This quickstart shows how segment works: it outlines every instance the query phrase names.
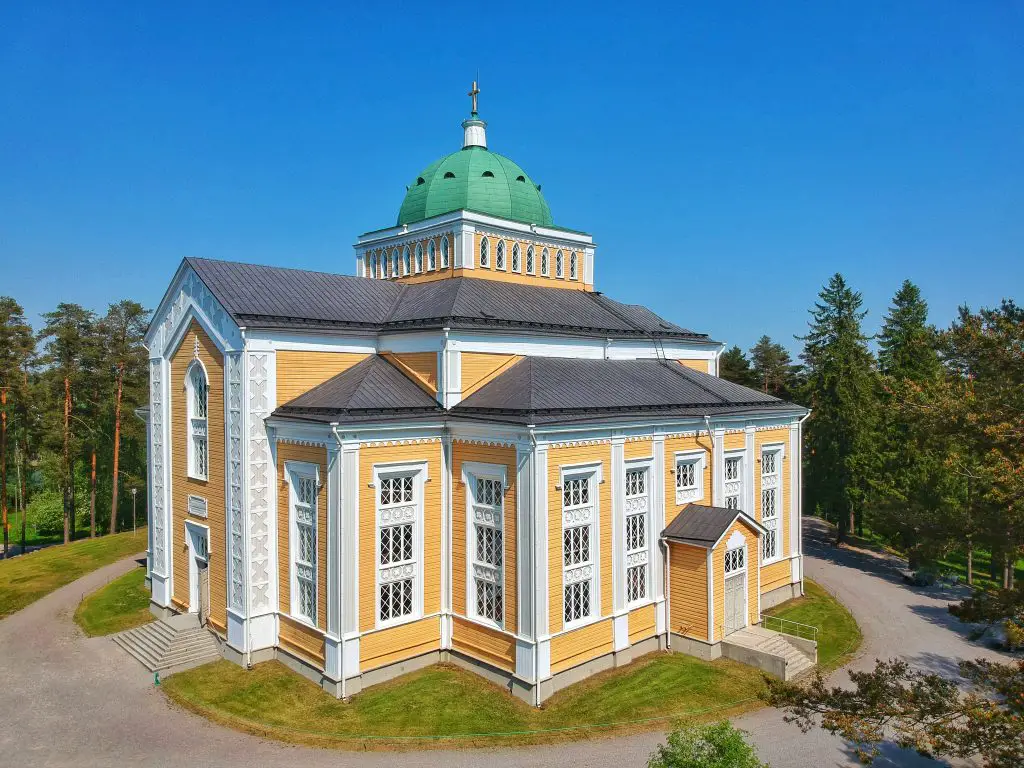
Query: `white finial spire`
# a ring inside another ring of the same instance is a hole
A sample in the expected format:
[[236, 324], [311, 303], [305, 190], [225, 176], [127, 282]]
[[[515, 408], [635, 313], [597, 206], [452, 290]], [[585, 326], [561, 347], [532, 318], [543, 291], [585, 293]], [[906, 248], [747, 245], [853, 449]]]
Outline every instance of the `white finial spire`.
[[486, 148], [486, 122], [479, 118], [477, 110], [477, 98], [480, 92], [477, 81], [474, 79], [471, 90], [468, 93], [472, 101], [471, 115], [469, 119], [463, 121], [462, 126], [464, 130], [464, 139], [463, 148], [475, 146]]

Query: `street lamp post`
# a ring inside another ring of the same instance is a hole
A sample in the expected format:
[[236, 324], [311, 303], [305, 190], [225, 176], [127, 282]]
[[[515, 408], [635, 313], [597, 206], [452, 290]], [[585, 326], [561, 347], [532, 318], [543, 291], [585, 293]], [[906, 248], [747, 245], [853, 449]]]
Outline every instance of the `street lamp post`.
[[133, 501], [133, 538], [136, 533], [136, 502], [137, 488], [132, 486], [131, 490]]

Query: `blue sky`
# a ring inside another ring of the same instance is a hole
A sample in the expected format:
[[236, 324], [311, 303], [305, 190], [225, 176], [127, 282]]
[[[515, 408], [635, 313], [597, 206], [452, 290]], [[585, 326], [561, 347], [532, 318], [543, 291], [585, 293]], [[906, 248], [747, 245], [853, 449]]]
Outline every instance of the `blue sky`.
[[907, 2], [894, 3], [708, 3], [705, 8], [644, 4], [603, 11], [600, 4], [432, 4], [254, 3], [210, 10], [202, 3], [7, 3], [0, 18], [0, 291], [20, 300], [32, 318], [64, 299], [96, 309], [127, 295], [154, 307], [182, 256], [192, 255], [352, 273], [355, 236], [393, 223], [406, 186], [422, 167], [459, 146], [469, 84], [479, 70], [490, 147], [521, 163], [542, 186], [557, 224], [592, 232], [598, 244], [596, 286], [621, 301], [644, 303], [674, 321], [747, 348], [764, 332], [795, 350], [818, 289], [837, 270], [864, 294], [872, 332], [904, 277], [920, 283], [936, 323], [947, 324], [959, 304], [989, 305], [1022, 292], [1024, 266], [1024, 5], [1013, 2]]

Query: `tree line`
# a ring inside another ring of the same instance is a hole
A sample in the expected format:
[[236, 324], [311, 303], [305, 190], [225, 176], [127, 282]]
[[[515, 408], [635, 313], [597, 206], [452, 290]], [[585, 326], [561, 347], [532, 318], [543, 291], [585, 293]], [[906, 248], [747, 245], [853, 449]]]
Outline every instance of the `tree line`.
[[868, 336], [863, 327], [866, 315], [861, 295], [836, 273], [822, 289], [811, 311], [799, 364], [794, 364], [783, 347], [763, 336], [747, 355], [735, 346], [721, 357], [721, 376], [811, 408], [804, 432], [805, 509], [837, 524], [839, 540], [870, 530], [906, 553], [913, 568], [927, 567], [954, 551], [966, 554], [968, 581], [974, 583], [973, 559], [980, 549], [990, 554], [991, 577], [1008, 589], [1014, 587], [1014, 566], [1024, 547], [1024, 311], [1011, 300], [975, 311], [963, 306], [948, 328], [939, 329], [928, 322], [928, 306], [918, 287], [906, 280], [895, 294], [877, 336]]
[[20, 304], [13, 298], [0, 295], [0, 393], [2, 397], [3, 430], [0, 439], [0, 496], [3, 507], [3, 547], [7, 557], [11, 534], [9, 520], [16, 511], [20, 529], [12, 537], [24, 546], [34, 540], [62, 536], [65, 544], [87, 529], [89, 536], [117, 531], [120, 523], [131, 518], [134, 488], [144, 515], [146, 503], [146, 436], [144, 423], [133, 414], [133, 410], [148, 403], [147, 354], [142, 342], [151, 314], [138, 303], [128, 299], [112, 303], [102, 316], [77, 304], [61, 303], [42, 316], [42, 326], [33, 330]]

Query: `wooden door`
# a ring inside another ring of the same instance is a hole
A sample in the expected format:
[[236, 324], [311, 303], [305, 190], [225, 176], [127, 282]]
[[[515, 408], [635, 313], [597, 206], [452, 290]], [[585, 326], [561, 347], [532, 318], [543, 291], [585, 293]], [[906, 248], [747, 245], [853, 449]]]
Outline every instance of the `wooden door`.
[[197, 564], [199, 583], [199, 600], [200, 604], [199, 615], [200, 625], [204, 627], [207, 623], [210, 611], [210, 596], [209, 573], [208, 563], [200, 560]]
[[746, 627], [746, 572], [725, 578], [724, 598], [725, 610], [724, 623], [725, 635]]

